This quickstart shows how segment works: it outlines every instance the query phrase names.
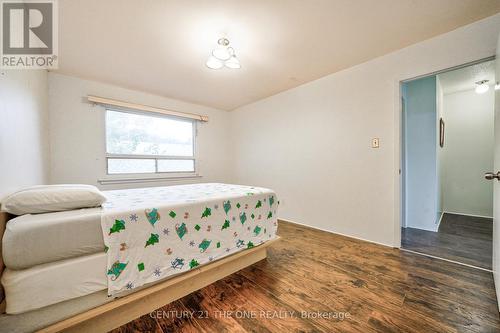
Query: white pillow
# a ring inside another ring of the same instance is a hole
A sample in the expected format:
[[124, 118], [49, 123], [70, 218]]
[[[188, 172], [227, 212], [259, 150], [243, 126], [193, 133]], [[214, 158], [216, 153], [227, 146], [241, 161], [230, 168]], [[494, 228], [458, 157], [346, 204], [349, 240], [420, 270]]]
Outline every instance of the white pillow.
[[59, 185], [47, 185], [35, 186], [24, 189], [14, 193], [6, 197], [2, 200], [2, 210], [15, 215], [31, 214], [70, 210], [91, 207], [95, 207], [99, 206], [106, 201], [106, 197], [95, 186], [75, 184], [63, 184]]

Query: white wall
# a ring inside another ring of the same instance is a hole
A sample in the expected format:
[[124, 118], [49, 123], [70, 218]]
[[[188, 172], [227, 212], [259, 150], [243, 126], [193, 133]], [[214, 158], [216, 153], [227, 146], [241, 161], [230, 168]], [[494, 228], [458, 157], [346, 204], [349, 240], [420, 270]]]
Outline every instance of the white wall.
[[[228, 112], [193, 104], [101, 83], [53, 73], [49, 73], [50, 138], [51, 148], [51, 166], [50, 179], [51, 183], [79, 183], [92, 184], [104, 189], [168, 185], [197, 182], [229, 182], [231, 178], [231, 141], [229, 135], [229, 117]], [[106, 173], [105, 146], [104, 110], [103, 106], [94, 106], [88, 103], [86, 98], [88, 94], [187, 112], [208, 115], [210, 118], [208, 123], [198, 123], [198, 131], [197, 142], [198, 170], [202, 178], [156, 182], [112, 185], [100, 185], [97, 179], [110, 178]]]
[[[399, 81], [490, 56], [495, 53], [497, 39], [500, 28], [500, 14], [489, 18], [395, 52], [240, 108], [231, 113], [235, 167], [235, 180], [239, 183], [253, 184], [273, 188], [278, 192], [281, 201], [280, 218], [286, 219], [331, 231], [390, 245], [400, 246], [399, 213], [399, 156], [400, 106]], [[381, 148], [371, 149], [370, 144], [373, 137], [380, 137]]]
[[403, 88], [406, 103], [405, 114], [406, 124], [405, 131], [406, 135], [405, 140], [406, 167], [404, 171], [406, 180], [405, 186], [406, 190], [406, 226], [431, 231], [437, 231], [438, 199], [437, 154], [437, 138], [436, 121], [437, 117], [436, 102], [436, 80], [435, 75], [405, 83]]
[[49, 161], [47, 91], [47, 72], [42, 70], [6, 70], [0, 76], [0, 198], [23, 187], [48, 183], [48, 162]]
[[487, 93], [477, 94], [472, 90], [445, 94], [443, 102], [444, 110], [444, 118], [446, 125], [445, 145], [442, 151], [443, 177], [441, 182], [443, 195], [443, 208], [445, 212], [449, 212], [492, 217], [493, 211], [493, 182], [484, 179], [484, 173], [493, 170], [494, 132], [494, 90], [490, 89]]

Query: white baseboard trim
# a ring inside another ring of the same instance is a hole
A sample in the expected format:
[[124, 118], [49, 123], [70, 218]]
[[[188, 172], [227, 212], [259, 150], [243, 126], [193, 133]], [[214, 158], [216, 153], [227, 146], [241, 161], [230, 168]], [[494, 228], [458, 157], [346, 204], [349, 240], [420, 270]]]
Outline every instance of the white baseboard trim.
[[443, 218], [444, 214], [444, 212], [441, 212], [441, 214], [437, 224], [437, 232], [439, 229], [439, 227]]
[[397, 247], [383, 243], [366, 239], [350, 235], [337, 232], [305, 224], [297, 222], [282, 218], [278, 218], [278, 221], [282, 221], [287, 222], [293, 224], [299, 225], [313, 229], [338, 235], [363, 241], [392, 248], [397, 248]]
[[438, 225], [434, 225], [437, 227], [435, 228], [431, 228], [433, 229], [419, 227], [413, 226], [408, 226], [404, 228], [407, 228], [422, 230], [432, 232], [438, 232]]
[[478, 215], [470, 214], [461, 213], [457, 212], [445, 211], [442, 213], [445, 213], [455, 215], [460, 215], [473, 217], [486, 218], [493, 219], [493, 217], [491, 216]]

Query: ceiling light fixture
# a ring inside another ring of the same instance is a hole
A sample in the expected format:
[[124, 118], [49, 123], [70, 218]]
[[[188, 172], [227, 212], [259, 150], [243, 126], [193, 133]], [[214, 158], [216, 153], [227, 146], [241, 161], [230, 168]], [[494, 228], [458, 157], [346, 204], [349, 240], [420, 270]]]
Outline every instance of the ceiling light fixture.
[[477, 87], [476, 85], [475, 92], [478, 94], [482, 94], [488, 91], [489, 89], [488, 80], [482, 80], [477, 82], [476, 83]]
[[225, 66], [232, 69], [237, 69], [241, 68], [241, 66], [239, 60], [233, 55], [232, 57], [225, 62]]
[[497, 82], [495, 85], [494, 89], [496, 90], [500, 90], [500, 82]]
[[240, 63], [235, 54], [234, 49], [230, 45], [230, 41], [226, 38], [220, 38], [218, 41], [218, 46], [212, 51], [211, 55], [207, 61], [206, 66], [211, 69], [220, 69], [224, 66], [231, 69], [237, 69], [241, 68]]
[[220, 60], [213, 56], [210, 56], [206, 63], [206, 66], [211, 69], [219, 69], [223, 67], [224, 66], [224, 62]]

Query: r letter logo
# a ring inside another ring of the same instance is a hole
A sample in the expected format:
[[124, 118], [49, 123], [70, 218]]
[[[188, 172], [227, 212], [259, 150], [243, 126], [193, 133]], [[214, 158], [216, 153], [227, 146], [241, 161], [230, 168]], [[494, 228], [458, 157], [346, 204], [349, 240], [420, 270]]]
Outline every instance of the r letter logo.
[[34, 1], [4, 0], [0, 0], [2, 24], [1, 25], [2, 31], [1, 35], [2, 39], [1, 45], [2, 47], [0, 68], [8, 69], [41, 69], [39, 68], [52, 69], [57, 68], [57, 5], [56, 0]]

